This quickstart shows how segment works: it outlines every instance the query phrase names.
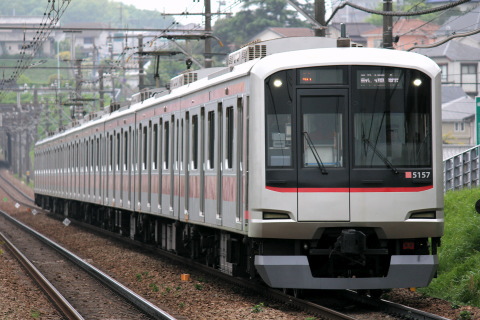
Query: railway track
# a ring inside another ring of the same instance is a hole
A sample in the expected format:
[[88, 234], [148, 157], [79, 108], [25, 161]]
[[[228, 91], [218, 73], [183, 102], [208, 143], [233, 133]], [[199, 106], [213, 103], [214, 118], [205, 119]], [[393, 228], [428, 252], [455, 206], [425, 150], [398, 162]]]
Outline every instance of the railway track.
[[[173, 320], [177, 318], [167, 313], [136, 294], [82, 259], [2, 211], [0, 213], [3, 221], [1, 230], [15, 240], [16, 244], [29, 259], [34, 261], [41, 272], [70, 302], [77, 311], [64, 313], [68, 319], [96, 319], [104, 318], [127, 319], [160, 319]], [[69, 317], [75, 312], [81, 317]]]
[[[187, 265], [203, 273], [209, 274], [214, 277], [246, 289], [250, 292], [255, 292], [262, 296], [266, 297], [283, 305], [288, 305], [292, 308], [303, 310], [307, 313], [323, 319], [357, 319], [354, 311], [347, 314], [322, 306], [314, 297], [310, 300], [296, 298], [292, 296], [285, 294], [281, 291], [269, 288], [261, 284], [244, 281], [243, 279], [233, 278], [218, 271], [171, 253], [160, 250], [153, 246], [148, 246], [118, 235], [107, 232], [102, 229], [81, 222], [73, 221], [74, 224], [87, 229], [103, 236], [112, 237], [129, 245], [133, 245], [137, 247], [141, 250], [146, 250], [156, 255], [160, 255], [177, 262], [183, 265]], [[375, 299], [350, 293], [346, 293], [340, 299], [347, 299], [360, 308], [372, 310], [371, 312], [378, 312], [379, 316], [389, 314], [390, 319], [412, 319], [435, 320], [445, 320], [446, 318], [441, 317], [386, 301]], [[23, 205], [28, 205], [28, 196], [23, 200]], [[63, 217], [56, 216], [57, 219], [63, 219]], [[9, 183], [7, 179], [6, 183]]]
[[0, 231], [0, 240], [13, 255], [39, 287], [45, 292], [49, 299], [60, 312], [63, 315], [68, 319], [73, 320], [77, 320], [84, 319], [77, 311], [51, 283], [43, 275], [17, 247], [7, 238]]
[[[47, 294], [62, 314], [69, 319], [84, 319], [104, 318], [127, 319], [165, 319], [169, 320], [180, 319], [171, 315], [149, 302], [74, 254], [4, 212], [0, 211], [1, 219], [5, 222], [1, 224], [0, 230], [9, 235], [23, 249], [19, 249], [3, 234], [1, 235], [9, 249], [28, 271], [33, 278]], [[1, 187], [13, 200], [34, 210], [39, 210], [33, 204], [33, 200], [26, 194], [0, 175], [0, 179], [4, 182]], [[36, 261], [38, 268], [26, 257]], [[67, 299], [62, 296], [62, 291], [66, 293]], [[51, 284], [56, 282], [56, 287]], [[68, 300], [73, 300], [71, 305]], [[71, 288], [74, 292], [67, 288]]]

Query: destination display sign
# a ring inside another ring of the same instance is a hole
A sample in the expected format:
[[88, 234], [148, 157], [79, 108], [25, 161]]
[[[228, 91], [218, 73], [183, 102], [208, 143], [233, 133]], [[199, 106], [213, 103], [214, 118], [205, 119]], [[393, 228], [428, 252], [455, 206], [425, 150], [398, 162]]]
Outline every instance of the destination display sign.
[[403, 81], [401, 71], [397, 70], [393, 71], [377, 70], [359, 70], [357, 73], [357, 87], [360, 89], [366, 89], [389, 88], [402, 89]]

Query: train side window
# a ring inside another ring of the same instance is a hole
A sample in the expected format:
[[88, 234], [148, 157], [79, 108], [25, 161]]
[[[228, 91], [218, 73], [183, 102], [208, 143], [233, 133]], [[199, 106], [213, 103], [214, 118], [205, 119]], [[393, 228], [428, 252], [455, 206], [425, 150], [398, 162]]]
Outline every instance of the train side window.
[[145, 126], [143, 127], [142, 140], [142, 170], [146, 170], [147, 168], [147, 161], [148, 151], [147, 146], [148, 141], [147, 136], [148, 133], [147, 128], [148, 130], [147, 126]]
[[85, 161], [84, 166], [85, 164], [85, 172], [88, 172], [89, 166], [88, 167], [89, 153], [90, 149], [89, 148], [89, 143], [88, 139], [85, 143], [86, 148]]
[[172, 144], [174, 147], [174, 161], [175, 159], [174, 166], [174, 170], [177, 170], [179, 167], [179, 157], [180, 147], [179, 143], [180, 139], [180, 126], [179, 121], [177, 118], [176, 127], [176, 144]]
[[[183, 118], [180, 123], [180, 132], [181, 136], [180, 145], [178, 149], [179, 154], [180, 152], [179, 158], [180, 170], [183, 170], [184, 156], [184, 146], [186, 142], [185, 141], [184, 135], [185, 131], [184, 120]], [[176, 135], [179, 137], [180, 139], [180, 135]]]
[[126, 171], [128, 170], [128, 140], [129, 136], [128, 135], [128, 131], [125, 131], [124, 134], [124, 144], [123, 155], [124, 161], [123, 166], [123, 170]]
[[209, 111], [207, 117], [207, 139], [206, 141], [208, 145], [207, 156], [207, 168], [210, 169], [214, 169], [215, 153], [215, 112], [213, 111]]
[[77, 171], [78, 173], [78, 143], [75, 143], [74, 146], [74, 165], [73, 165], [76, 173]]
[[96, 143], [96, 150], [97, 148], [96, 156], [96, 166], [95, 170], [98, 172], [99, 171], [100, 159], [100, 140], [101, 142], [100, 138], [97, 138]]
[[267, 79], [265, 83], [266, 125], [266, 144], [267, 166], [270, 168], [289, 168], [293, 167], [292, 150], [292, 131], [293, 109], [292, 97], [294, 96], [291, 85], [292, 81], [292, 75], [285, 71], [281, 71], [276, 73]]
[[164, 138], [163, 142], [164, 148], [164, 163], [163, 167], [165, 170], [169, 169], [169, 145], [170, 135], [169, 124], [170, 124], [167, 120], [164, 124]]
[[152, 163], [152, 167], [155, 171], [158, 167], [158, 124], [154, 124], [153, 127], [153, 132], [152, 151], [153, 152], [152, 155], [153, 156]]
[[92, 173], [94, 170], [94, 165], [95, 153], [94, 155], [95, 147], [95, 140], [93, 139], [92, 138], [90, 146], [91, 150], [90, 155], [90, 169]]
[[199, 142], [198, 119], [198, 115], [194, 115], [193, 117], [192, 115], [192, 169], [197, 169], [198, 167], [198, 148]]
[[234, 108], [229, 106], [226, 110], [226, 164], [226, 168], [228, 169], [232, 169], [233, 161], [234, 136]]
[[109, 140], [109, 161], [108, 170], [110, 173], [113, 169], [113, 135], [110, 135]]
[[117, 171], [120, 170], [121, 150], [121, 135], [119, 131], [116, 136], [116, 169]]

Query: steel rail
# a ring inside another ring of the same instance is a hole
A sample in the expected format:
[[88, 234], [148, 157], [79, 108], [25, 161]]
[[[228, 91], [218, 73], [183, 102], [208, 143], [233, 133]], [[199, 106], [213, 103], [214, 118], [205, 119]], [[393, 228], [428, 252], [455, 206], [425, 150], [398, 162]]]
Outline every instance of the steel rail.
[[103, 284], [128, 301], [140, 310], [154, 319], [163, 320], [175, 320], [178, 319], [159, 308], [109, 276], [85, 261], [73, 253], [57, 244], [33, 229], [0, 210], [0, 214], [10, 221], [18, 226], [52, 248], [95, 278]]
[[43, 275], [13, 243], [0, 232], [0, 240], [6, 244], [6, 247], [20, 263], [29, 275], [35, 282], [46, 294], [51, 302], [54, 304], [55, 308], [69, 320], [85, 320], [82, 316], [48, 280]]
[[154, 246], [145, 244], [95, 226], [72, 219], [72, 224], [102, 236], [107, 236], [150, 253], [163, 257], [181, 265], [190, 267], [218, 279], [248, 290], [250, 292], [255, 292], [263, 297], [267, 297], [272, 300], [282, 303], [315, 315], [323, 319], [334, 320], [356, 320], [347, 315], [329, 308], [319, 305], [309, 301], [293, 297], [282, 292], [280, 290], [268, 287], [263, 283], [254, 282], [244, 278], [234, 277], [203, 264], [167, 251], [158, 248]]
[[[279, 291], [254, 282], [244, 281], [244, 279], [232, 277], [220, 271], [178, 255], [159, 249], [156, 247], [143, 244], [133, 240], [86, 223], [74, 220], [72, 222], [76, 225], [102, 235], [106, 235], [142, 249], [159, 254], [167, 258], [183, 265], [187, 265], [215, 277], [239, 286], [256, 292], [277, 301], [300, 308], [306, 312], [318, 315], [318, 316], [333, 320], [354, 320], [354, 318], [336, 311], [306, 300], [296, 298]], [[401, 316], [414, 320], [449, 320], [440, 316], [402, 305], [385, 300], [375, 299], [360, 295], [350, 290], [343, 291], [343, 297], [384, 310], [384, 312]], [[0, 174], [0, 178], [28, 198], [30, 197], [25, 194], [4, 177]], [[23, 204], [30, 207], [34, 206]]]
[[389, 301], [381, 299], [373, 299], [363, 295], [358, 294], [351, 290], [347, 290], [341, 293], [343, 296], [354, 301], [380, 309], [387, 313], [413, 320], [448, 320], [450, 319], [437, 315], [433, 314], [420, 310]]

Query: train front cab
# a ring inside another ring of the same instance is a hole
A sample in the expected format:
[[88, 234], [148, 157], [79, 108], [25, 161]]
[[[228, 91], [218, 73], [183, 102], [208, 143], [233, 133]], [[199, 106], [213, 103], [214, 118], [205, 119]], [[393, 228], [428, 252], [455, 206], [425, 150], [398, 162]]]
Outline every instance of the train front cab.
[[366, 65], [358, 65], [290, 69], [277, 72], [265, 79], [265, 179], [261, 199], [252, 195], [249, 236], [263, 238], [258, 244], [258, 253], [255, 257], [255, 267], [265, 282], [272, 287], [318, 289], [372, 289], [402, 287], [420, 287], [428, 285], [436, 271], [438, 263], [436, 249], [443, 231], [443, 202], [440, 175], [437, 123], [439, 118], [435, 111], [438, 96], [434, 92], [436, 78], [415, 69]]

